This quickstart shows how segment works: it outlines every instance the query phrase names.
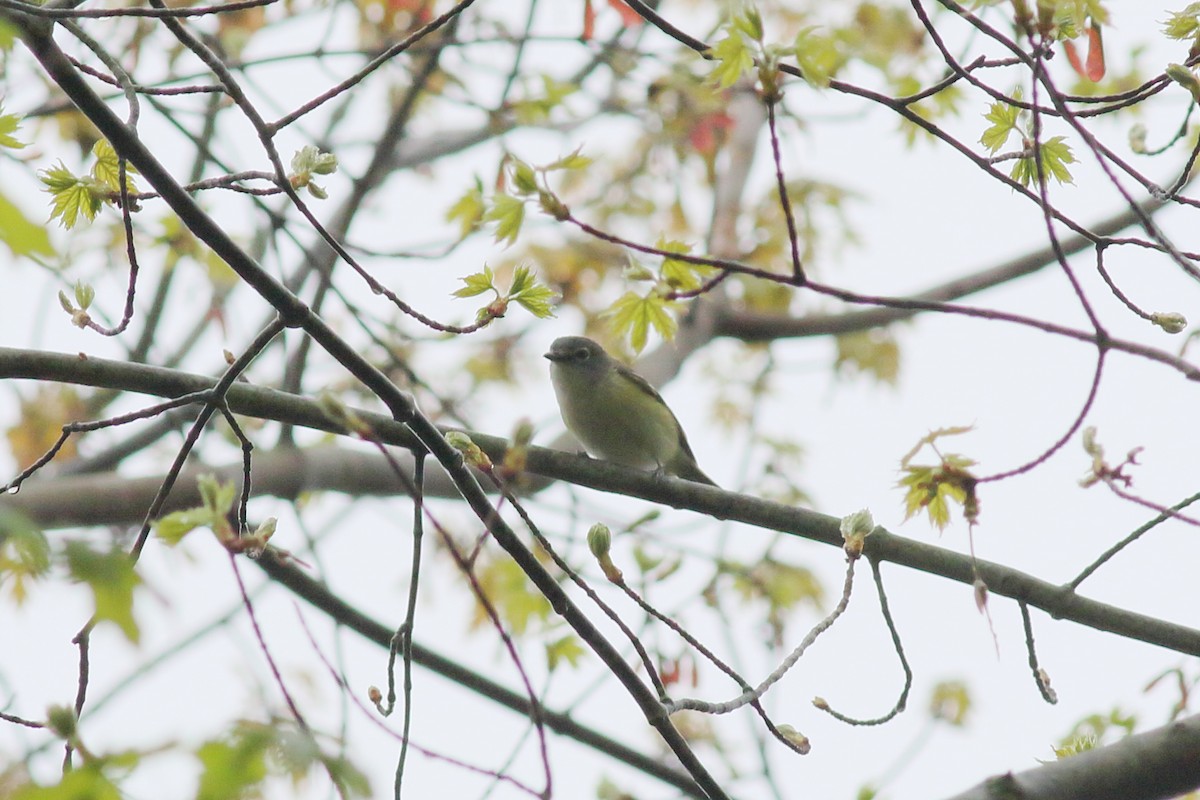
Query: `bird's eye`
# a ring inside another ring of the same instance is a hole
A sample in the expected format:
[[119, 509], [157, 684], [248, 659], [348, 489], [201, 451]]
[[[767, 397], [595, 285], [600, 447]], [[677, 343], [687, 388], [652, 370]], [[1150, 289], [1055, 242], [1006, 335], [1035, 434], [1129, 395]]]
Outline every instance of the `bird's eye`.
[[584, 348], [581, 348], [576, 351], [576, 359], [581, 361], [586, 360], [590, 357], [590, 353], [588, 349]]

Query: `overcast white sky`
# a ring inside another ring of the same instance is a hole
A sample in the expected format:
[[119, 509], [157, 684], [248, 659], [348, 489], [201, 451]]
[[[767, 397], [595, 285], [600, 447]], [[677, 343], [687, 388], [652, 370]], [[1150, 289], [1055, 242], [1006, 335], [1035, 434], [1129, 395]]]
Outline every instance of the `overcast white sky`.
[[[1057, 707], [1044, 704], [1031, 681], [1016, 604], [994, 598], [990, 623], [976, 611], [971, 588], [885, 565], [889, 598], [916, 677], [908, 712], [881, 728], [850, 728], [810, 708], [816, 694], [851, 716], [875, 717], [893, 704], [903, 679], [863, 564], [850, 610], [767, 699], [772, 715], [809, 735], [814, 751], [800, 759], [771, 744], [772, 764], [786, 797], [850, 798], [860, 785], [890, 776], [883, 795], [894, 800], [922, 800], [954, 793], [996, 771], [1030, 768], [1085, 714], [1136, 710], [1148, 727], [1160, 723], [1176, 696], [1162, 688], [1147, 694], [1144, 685], [1159, 672], [1188, 663], [1181, 656], [1033, 613], [1041, 660], [1061, 698]], [[762, 430], [796, 437], [807, 450], [800, 482], [819, 510], [839, 517], [865, 506], [892, 531], [966, 553], [966, 528], [958, 521], [939, 537], [922, 519], [904, 523], [896, 463], [930, 428], [973, 423], [975, 431], [946, 446], [976, 457], [984, 474], [1010, 468], [1035, 456], [1066, 429], [1086, 397], [1095, 358], [1091, 347], [997, 323], [929, 315], [897, 329], [903, 353], [901, 380], [895, 389], [831, 376], [831, 341], [780, 342], [772, 351], [779, 364], [761, 419]], [[1044, 243], [1040, 215], [1025, 201], [942, 148], [924, 144], [905, 150], [888, 115], [874, 111], [836, 125], [813, 124], [786, 140], [788, 173], [842, 182], [864, 195], [849, 211], [863, 241], [821, 274], [828, 282], [879, 293], [903, 293], [995, 263]], [[1152, 513], [1078, 483], [1090, 463], [1076, 439], [1034, 473], [984, 488], [976, 553], [1050, 581], [1063, 582]], [[84, 735], [94, 749], [151, 746], [166, 739], [214, 736], [233, 717], [283, 709], [244, 619], [164, 666], [138, 678], [139, 685], [86, 721]], [[1165, 367], [1113, 353], [1091, 417], [1111, 455], [1144, 446], [1135, 488], [1168, 505], [1195, 491], [1197, 389]], [[238, 603], [225, 556], [198, 540], [178, 552], [150, 546], [140, 565], [151, 591], [142, 600], [143, 645], [136, 649], [103, 628], [93, 637], [92, 698], [99, 699], [134, 666]], [[322, 543], [321, 558], [348, 599], [391, 625], [401, 620], [408, 553], [408, 506], [400, 500], [363, 502], [348, 515], [338, 499], [322, 498], [304, 516], [314, 535], [340, 527]], [[0, 692], [9, 711], [31, 717], [74, 696], [77, 658], [70, 640], [89, 614], [85, 592], [55, 583], [0, 617]], [[1197, 625], [1194, 568], [1200, 543], [1187, 525], [1165, 525], [1087, 581], [1083, 594], [1185, 624]], [[444, 681], [418, 670], [414, 731], [419, 744], [497, 768], [526, 723], [510, 712], [481, 708]], [[416, 638], [516, 687], [516, 677], [490, 631], [467, 632], [471, 604], [454, 572], [441, 565], [428, 572]], [[720, 484], [737, 486], [744, 442], [717, 432], [709, 417], [714, 392], [709, 369], [726, 370], [737, 346], [719, 342], [697, 357], [664, 392], [688, 431], [700, 463]], [[7, 281], [21, 290], [0, 294], [2, 345], [104, 353], [108, 345], [68, 326], [52, 305], [54, 278], [25, 265], [9, 267]], [[256, 605], [272, 648], [310, 719], [335, 734], [342, 702], [304, 637], [291, 597], [274, 591]], [[521, 397], [489, 392], [475, 410], [479, 428], [504, 436], [522, 415], [535, 419], [546, 442], [559, 430], [547, 375], [537, 354], [557, 335], [578, 332], [578, 319], [565, 315], [535, 329]], [[585, 695], [578, 717], [648, 751], [656, 747], [627, 696], [617, 691], [587, 692], [595, 671], [552, 676], [546, 704], [560, 710]], [[1196, 286], [1162, 258], [1118, 249], [1108, 263], [1114, 275], [1145, 307], [1198, 317]], [[1060, 270], [1052, 268], [969, 301], [1081, 327], [1085, 322]], [[1169, 7], [1130, 1], [1108, 3], [1114, 21], [1105, 38], [1111, 70], [1124, 70], [1131, 43], [1151, 43], [1141, 62], [1147, 75], [1185, 55], [1151, 39]], [[646, 798], [672, 796], [659, 785], [608, 767], [572, 743], [551, 739], [558, 797], [588, 797], [602, 774]], [[765, 550], [770, 533], [733, 526], [709, 526], [690, 513], [664, 510], [655, 530], [695, 551], [721, 546], [748, 558]], [[1085, 155], [1074, 187], [1055, 187], [1053, 197], [1084, 223], [1118, 210], [1116, 195]], [[486, 784], [466, 772], [416, 756], [410, 762], [410, 797], [480, 797]], [[1111, 333], [1172, 349], [1177, 342], [1131, 317], [1090, 273], [1087, 257], [1074, 261]], [[368, 771], [378, 796], [388, 794], [397, 745], [351, 713], [355, 763]], [[946, 678], [966, 681], [974, 702], [966, 729], [930, 725], [925, 709], [931, 687]], [[777, 546], [775, 556], [817, 571], [832, 596], [844, 570], [841, 553], [801, 540]], [[357, 692], [383, 681], [384, 654], [345, 633], [338, 653]], [[636, 519], [648, 506], [581, 490], [574, 534], [598, 519], [615, 525]], [[134, 798], [187, 796], [177, 763], [168, 758], [127, 787]], [[379, 216], [442, 210], [418, 178], [379, 203]], [[1185, 106], [1181, 90], [1160, 94], [1142, 119], [1155, 143], [1176, 126]], [[655, 601], [672, 610], [693, 596], [706, 577], [698, 562], [653, 590]], [[754, 766], [751, 720], [720, 720], [732, 761]], [[850, 105], [796, 88], [788, 102], [815, 121], [846, 112]], [[571, 508], [565, 488], [538, 498], [540, 518], [556, 533], [565, 532]], [[259, 501], [254, 515], [279, 514], [281, 546], [302, 550], [300, 524], [282, 503]], [[37, 737], [0, 725], [0, 762], [18, 757]], [[1175, 211], [1162, 218], [1180, 248], [1196, 250], [1194, 221]], [[685, 622], [724, 652], [730, 647], [710, 618], [688, 611]], [[500, 257], [484, 242], [443, 273], [454, 279], [473, 270], [468, 260]], [[979, 106], [955, 125], [973, 143], [984, 126]], [[714, 700], [733, 696], [730, 685], [710, 678], [696, 692]], [[788, 628], [789, 647], [819, 618], [806, 610]], [[547, 19], [547, 27], [578, 25], [575, 4]], [[538, 783], [527, 742], [516, 774]], [[561, 138], [557, 149], [587, 148], [591, 132]], [[735, 625], [735, 637], [749, 645], [762, 635], [753, 625]], [[260, 317], [230, 322], [234, 346]], [[751, 659], [741, 666], [753, 682], [773, 665]], [[53, 774], [61, 754], [54, 748], [40, 761], [42, 778]], [[466, 512], [443, 504], [438, 515], [466, 527]], [[690, 29], [688, 9], [666, 4], [664, 13]], [[733, 787], [736, 797], [764, 797], [762, 786]], [[537, 139], [511, 138], [511, 149], [537, 151]], [[305, 612], [327, 648], [329, 625]], [[0, 406], [5, 424], [16, 416], [13, 393]], [[542, 674], [537, 647], [529, 647], [530, 670]], [[461, 182], [446, 178], [446, 202], [461, 190]], [[476, 164], [495, 164], [495, 151], [483, 148]], [[1124, 132], [1113, 126], [1106, 142], [1121, 146]], [[246, 563], [242, 574], [260, 584], [256, 568]], [[701, 746], [705, 760], [716, 765], [721, 757]], [[21, 111], [15, 90], [5, 109]], [[502, 785], [490, 797], [516, 796]], [[1162, 160], [1176, 168], [1182, 153]]]

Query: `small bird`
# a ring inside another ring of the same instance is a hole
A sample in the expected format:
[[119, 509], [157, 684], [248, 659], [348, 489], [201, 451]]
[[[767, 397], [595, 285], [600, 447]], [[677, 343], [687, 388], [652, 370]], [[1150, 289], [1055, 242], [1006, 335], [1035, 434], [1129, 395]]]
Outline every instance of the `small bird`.
[[569, 336], [556, 339], [544, 357], [551, 361], [551, 377], [563, 421], [568, 429], [593, 456], [627, 466], [667, 473], [695, 482], [717, 486], [699, 467], [678, 420], [655, 389], [643, 378], [612, 357], [596, 342], [586, 337]]

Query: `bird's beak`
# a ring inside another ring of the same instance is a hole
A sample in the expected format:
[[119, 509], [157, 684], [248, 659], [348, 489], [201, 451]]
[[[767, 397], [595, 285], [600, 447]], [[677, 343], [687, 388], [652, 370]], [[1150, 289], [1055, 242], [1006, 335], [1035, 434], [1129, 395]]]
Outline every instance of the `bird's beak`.
[[562, 359], [561, 355], [553, 351], [549, 351], [545, 353], [544, 352], [543, 357], [552, 361], [558, 361]]

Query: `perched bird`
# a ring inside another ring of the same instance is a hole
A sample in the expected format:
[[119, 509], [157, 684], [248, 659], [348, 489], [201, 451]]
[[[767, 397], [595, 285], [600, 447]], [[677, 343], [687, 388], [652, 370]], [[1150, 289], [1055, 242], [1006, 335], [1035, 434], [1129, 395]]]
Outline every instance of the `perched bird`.
[[556, 339], [545, 356], [551, 363], [551, 377], [562, 417], [567, 428], [593, 456], [627, 466], [667, 473], [695, 482], [717, 486], [698, 466], [679, 422], [658, 393], [647, 381], [608, 354], [601, 345], [586, 337], [569, 336]]

